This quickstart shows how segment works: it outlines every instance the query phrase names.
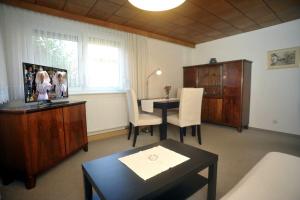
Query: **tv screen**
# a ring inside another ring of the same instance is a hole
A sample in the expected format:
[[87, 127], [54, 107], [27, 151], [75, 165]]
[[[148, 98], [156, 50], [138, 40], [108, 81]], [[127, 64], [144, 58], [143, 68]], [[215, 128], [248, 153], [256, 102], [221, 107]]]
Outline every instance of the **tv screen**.
[[50, 67], [34, 64], [27, 63], [23, 63], [24, 90], [25, 103], [43, 101], [55, 100], [69, 97], [68, 96], [68, 89], [67, 70], [58, 68]]

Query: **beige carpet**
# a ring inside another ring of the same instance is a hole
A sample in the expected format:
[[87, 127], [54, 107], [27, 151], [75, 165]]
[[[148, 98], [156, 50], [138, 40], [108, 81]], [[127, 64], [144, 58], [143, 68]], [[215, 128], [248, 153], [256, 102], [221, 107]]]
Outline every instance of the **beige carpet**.
[[[241, 133], [237, 133], [236, 129], [226, 127], [211, 125], [202, 125], [202, 137], [203, 145], [198, 145], [196, 138], [191, 136], [190, 128], [185, 138], [185, 143], [210, 151], [219, 155], [218, 175], [217, 186], [217, 198], [221, 197], [233, 187], [243, 176], [248, 171], [268, 152], [273, 151], [277, 151], [295, 155], [300, 157], [300, 136], [262, 131], [253, 129], [245, 130]], [[83, 187], [81, 167], [82, 162], [132, 148], [132, 140], [128, 141], [124, 135], [106, 140], [93, 142], [89, 144], [89, 153], [81, 151], [77, 153], [50, 170], [38, 177], [36, 187], [31, 190], [26, 190], [22, 182], [16, 181], [7, 186], [0, 185], [0, 189], [2, 196], [2, 200], [83, 200]], [[137, 146], [141, 146], [153, 143], [159, 141], [157, 129], [155, 135], [152, 137], [143, 133], [137, 138]], [[175, 127], [170, 126], [167, 137], [179, 140], [179, 130]], [[206, 188], [203, 188], [188, 199], [206, 199]]]

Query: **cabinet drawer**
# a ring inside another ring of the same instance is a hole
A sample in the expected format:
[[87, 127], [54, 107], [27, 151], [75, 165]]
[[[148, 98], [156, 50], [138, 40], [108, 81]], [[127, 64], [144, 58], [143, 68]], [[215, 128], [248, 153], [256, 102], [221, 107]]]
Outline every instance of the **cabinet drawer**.
[[64, 122], [64, 126], [66, 146], [66, 153], [69, 154], [83, 147], [83, 145], [87, 144], [87, 137], [86, 118], [85, 113], [86, 113], [85, 109], [85, 105], [75, 105], [77, 106], [72, 106], [64, 107], [63, 110]]
[[25, 142], [28, 146], [29, 152], [28, 156], [32, 160], [26, 162], [31, 162], [31, 173], [35, 174], [44, 170], [57, 163], [64, 158], [66, 154], [65, 149], [65, 142], [63, 126], [63, 116], [61, 108], [58, 108], [45, 111], [34, 112], [27, 115], [28, 125], [29, 131]]

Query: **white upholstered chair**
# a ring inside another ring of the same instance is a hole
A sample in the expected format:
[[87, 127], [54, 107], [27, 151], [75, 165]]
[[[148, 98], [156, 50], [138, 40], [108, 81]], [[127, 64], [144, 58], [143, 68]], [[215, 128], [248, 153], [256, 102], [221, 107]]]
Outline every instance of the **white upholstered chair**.
[[181, 92], [182, 88], [178, 88], [177, 91], [176, 98], [180, 98], [181, 94]]
[[187, 126], [188, 127], [192, 127], [193, 129], [193, 134], [194, 132], [195, 125], [197, 128], [198, 143], [201, 144], [201, 111], [203, 92], [203, 88], [183, 88], [181, 91], [179, 113], [171, 113], [167, 118], [167, 122], [169, 123], [180, 127], [180, 141], [183, 142], [183, 137], [185, 134]]
[[[179, 112], [179, 108], [175, 108], [168, 110], [168, 113], [171, 114], [174, 113], [172, 114], [177, 113]], [[176, 98], [180, 99], [181, 93], [182, 88], [179, 88], [177, 89]]]
[[[137, 137], [139, 133], [139, 127], [142, 126], [151, 126], [151, 135], [153, 135], [153, 125], [161, 125], [163, 120], [159, 117], [153, 114], [148, 114], [140, 113], [138, 107], [137, 97], [135, 91], [131, 89], [127, 93], [128, 110], [129, 116], [129, 127], [128, 140], [129, 140], [131, 136], [132, 129], [134, 126], [134, 134], [133, 147], [135, 146]], [[161, 131], [161, 126], [159, 130]]]

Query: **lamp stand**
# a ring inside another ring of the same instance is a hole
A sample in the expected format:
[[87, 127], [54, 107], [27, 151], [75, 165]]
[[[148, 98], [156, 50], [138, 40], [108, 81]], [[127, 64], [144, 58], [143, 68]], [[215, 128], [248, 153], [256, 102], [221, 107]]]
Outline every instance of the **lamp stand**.
[[[150, 77], [157, 73], [158, 70], [161, 71], [159, 70], [161, 69], [157, 69], [155, 70], [147, 76], [146, 81], [146, 98], [149, 99], [149, 81]], [[150, 132], [150, 130], [148, 126], [143, 128], [142, 129], [141, 131], [143, 132], [148, 133]], [[160, 72], [159, 76], [161, 73], [162, 72]]]

